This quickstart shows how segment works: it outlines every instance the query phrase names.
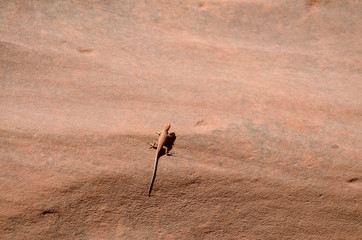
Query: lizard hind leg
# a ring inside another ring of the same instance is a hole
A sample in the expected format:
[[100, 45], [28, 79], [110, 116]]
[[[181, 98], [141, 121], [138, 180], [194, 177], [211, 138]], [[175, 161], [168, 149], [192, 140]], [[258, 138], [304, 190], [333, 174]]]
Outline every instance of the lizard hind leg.
[[155, 150], [157, 147], [157, 142], [153, 142], [151, 145], [151, 143], [147, 143], [150, 145], [150, 149], [154, 148]]
[[169, 152], [171, 151], [165, 146], [163, 146], [163, 149], [165, 149], [165, 152], [167, 156], [174, 156], [174, 153], [173, 152]]
[[169, 149], [165, 146], [161, 147], [165, 150], [166, 155], [172, 155], [169, 153]]

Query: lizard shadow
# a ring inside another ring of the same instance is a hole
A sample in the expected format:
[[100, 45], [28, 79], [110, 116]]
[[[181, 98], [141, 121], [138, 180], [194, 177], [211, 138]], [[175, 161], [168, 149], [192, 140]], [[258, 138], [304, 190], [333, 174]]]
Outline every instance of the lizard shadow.
[[[176, 139], [177, 138], [175, 133], [173, 132], [171, 132], [167, 138], [165, 143], [164, 146], [167, 147], [169, 153], [170, 153], [171, 149], [172, 150], [174, 143]], [[165, 149], [161, 149], [160, 154], [159, 152], [159, 157], [160, 157], [166, 154], [166, 150]], [[152, 148], [157, 149], [157, 147], [149, 147]], [[172, 154], [170, 154], [168, 155], [172, 156]]]
[[[165, 144], [164, 145], [168, 148], [169, 152], [172, 150], [174, 143], [176, 139], [177, 138], [175, 133], [173, 132], [172, 131], [169, 135], [169, 136], [166, 140]], [[165, 150], [163, 149], [164, 154], [165, 154]]]

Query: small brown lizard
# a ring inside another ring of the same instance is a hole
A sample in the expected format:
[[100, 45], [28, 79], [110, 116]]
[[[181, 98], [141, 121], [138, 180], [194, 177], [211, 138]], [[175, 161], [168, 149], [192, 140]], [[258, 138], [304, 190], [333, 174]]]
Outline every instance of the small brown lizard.
[[149, 197], [150, 197], [152, 189], [156, 175], [157, 167], [158, 163], [159, 155], [162, 149], [164, 149], [166, 150], [166, 154], [169, 155], [168, 150], [169, 149], [165, 146], [163, 145], [165, 144], [167, 139], [169, 136], [168, 130], [169, 130], [171, 125], [172, 124], [168, 123], [164, 126], [164, 128], [161, 132], [157, 132], [158, 136], [159, 135], [157, 143], [152, 144], [148, 143], [151, 145], [151, 148], [156, 148], [156, 152], [154, 166], [153, 176], [149, 191], [148, 196]]

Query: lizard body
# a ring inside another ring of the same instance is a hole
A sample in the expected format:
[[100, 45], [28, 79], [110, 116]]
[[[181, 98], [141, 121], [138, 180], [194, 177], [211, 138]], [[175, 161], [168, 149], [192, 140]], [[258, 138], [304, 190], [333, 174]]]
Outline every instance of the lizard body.
[[164, 149], [166, 150], [166, 154], [168, 154], [168, 148], [165, 146], [164, 145], [166, 142], [168, 136], [169, 138], [169, 134], [168, 131], [170, 128], [171, 124], [169, 123], [167, 124], [166, 124], [163, 130], [159, 133], [156, 134], [160, 134], [159, 135], [157, 143], [157, 149], [155, 145], [156, 144], [150, 144], [151, 146], [151, 148], [156, 148], [155, 160], [154, 165], [153, 176], [149, 191], [148, 196], [149, 197], [150, 197], [153, 185], [155, 180], [157, 168], [159, 157], [159, 155], [162, 149]]

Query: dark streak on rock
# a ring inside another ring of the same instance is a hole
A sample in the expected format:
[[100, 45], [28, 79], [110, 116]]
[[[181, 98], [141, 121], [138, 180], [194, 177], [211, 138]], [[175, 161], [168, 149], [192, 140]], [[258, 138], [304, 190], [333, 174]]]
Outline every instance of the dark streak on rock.
[[84, 54], [88, 54], [92, 52], [94, 50], [90, 49], [85, 49], [79, 48], [76, 50], [80, 53]]
[[50, 214], [54, 214], [58, 212], [57, 211], [51, 210], [45, 210], [41, 213], [44, 215]]
[[358, 181], [360, 179], [356, 177], [355, 178], [351, 178], [346, 181], [350, 183]]

